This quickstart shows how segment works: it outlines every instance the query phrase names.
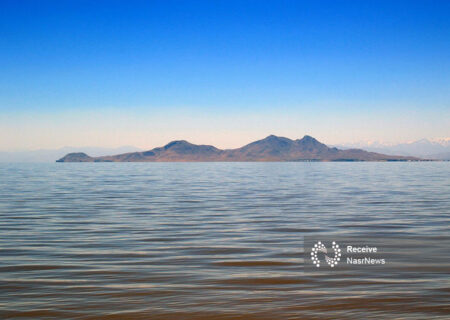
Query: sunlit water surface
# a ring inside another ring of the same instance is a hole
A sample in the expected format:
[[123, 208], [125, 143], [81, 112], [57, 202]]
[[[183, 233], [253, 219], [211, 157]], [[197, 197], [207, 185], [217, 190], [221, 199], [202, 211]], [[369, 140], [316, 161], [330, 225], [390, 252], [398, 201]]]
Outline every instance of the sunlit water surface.
[[[406, 237], [420, 239], [445, 257], [449, 257], [450, 187], [450, 162], [427, 162], [423, 163], [118, 163], [0, 164], [0, 318], [115, 319], [338, 319], [398, 319], [450, 318], [450, 264], [439, 258], [423, 265], [410, 261], [398, 268], [383, 267], [345, 271], [307, 270], [303, 265], [311, 262], [304, 254], [303, 237], [331, 237], [354, 236], [364, 238]], [[420, 256], [425, 249], [419, 244], [413, 250], [414, 255]]]

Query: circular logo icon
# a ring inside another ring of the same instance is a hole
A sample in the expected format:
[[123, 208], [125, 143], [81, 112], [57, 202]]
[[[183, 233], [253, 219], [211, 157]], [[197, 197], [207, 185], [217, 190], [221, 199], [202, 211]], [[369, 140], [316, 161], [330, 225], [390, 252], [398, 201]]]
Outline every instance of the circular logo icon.
[[320, 267], [320, 264], [319, 253], [323, 253], [325, 258], [325, 261], [332, 267], [336, 266], [340, 260], [341, 256], [341, 250], [336, 242], [332, 241], [332, 249], [334, 252], [334, 257], [332, 257], [332, 258], [327, 255], [328, 253], [327, 249], [324, 244], [320, 241], [318, 241], [313, 247], [311, 251], [311, 259], [313, 263], [316, 267]]

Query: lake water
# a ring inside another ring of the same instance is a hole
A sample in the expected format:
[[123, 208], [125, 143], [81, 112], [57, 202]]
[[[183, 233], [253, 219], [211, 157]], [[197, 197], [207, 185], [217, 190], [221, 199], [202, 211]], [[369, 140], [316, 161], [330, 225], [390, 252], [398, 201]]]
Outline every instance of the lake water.
[[[450, 162], [370, 163], [303, 163], [94, 163], [0, 164], [0, 318], [91, 319], [348, 319], [450, 319]], [[345, 267], [343, 260], [335, 269], [313, 266], [304, 243], [318, 239], [334, 239], [340, 243], [347, 237], [391, 248], [387, 257], [393, 261], [382, 266], [363, 266]]]

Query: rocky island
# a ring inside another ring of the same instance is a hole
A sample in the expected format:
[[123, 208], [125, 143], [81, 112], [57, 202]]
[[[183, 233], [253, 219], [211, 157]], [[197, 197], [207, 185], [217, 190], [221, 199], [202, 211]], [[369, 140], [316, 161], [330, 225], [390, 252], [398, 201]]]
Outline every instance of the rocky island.
[[233, 149], [219, 149], [210, 145], [198, 145], [190, 143], [184, 140], [175, 141], [171, 142], [164, 146], [141, 152], [134, 152], [108, 156], [95, 157], [91, 157], [82, 152], [70, 153], [56, 162], [223, 162], [237, 162], [241, 161], [248, 162], [271, 161], [417, 161], [422, 159], [412, 157], [387, 155], [383, 154], [365, 151], [361, 149], [350, 149], [344, 150], [333, 147], [329, 147], [310, 136], [306, 135], [302, 139], [292, 140], [287, 138], [271, 135], [263, 139], [253, 142], [239, 148]]

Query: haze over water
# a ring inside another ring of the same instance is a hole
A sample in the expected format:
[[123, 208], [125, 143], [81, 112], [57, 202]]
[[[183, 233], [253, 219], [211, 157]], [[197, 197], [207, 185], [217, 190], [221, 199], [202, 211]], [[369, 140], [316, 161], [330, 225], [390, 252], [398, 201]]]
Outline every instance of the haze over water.
[[[302, 318], [331, 319], [401, 318], [406, 319], [448, 319], [450, 297], [449, 262], [450, 166], [445, 162], [359, 163], [126, 163], [0, 164], [0, 318], [145, 319], [296, 319]], [[304, 252], [304, 237], [338, 239], [349, 237], [382, 241], [391, 237], [410, 241], [408, 247], [391, 253], [393, 261], [402, 255], [395, 265], [330, 270], [306, 268], [311, 262]]]

